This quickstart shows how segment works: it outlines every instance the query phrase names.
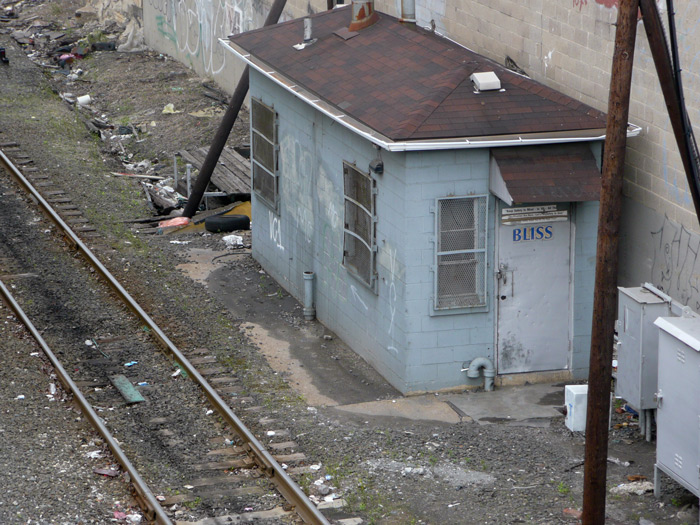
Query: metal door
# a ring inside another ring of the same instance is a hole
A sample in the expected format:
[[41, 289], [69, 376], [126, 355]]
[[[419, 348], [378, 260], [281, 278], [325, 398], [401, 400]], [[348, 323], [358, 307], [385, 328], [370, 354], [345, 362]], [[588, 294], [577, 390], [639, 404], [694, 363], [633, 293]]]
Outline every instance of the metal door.
[[496, 273], [497, 281], [496, 285], [498, 308], [497, 333], [497, 366], [499, 374], [559, 370], [568, 368], [570, 348], [571, 228], [568, 206], [556, 205], [521, 207], [508, 207], [502, 204], [498, 222], [498, 264]]

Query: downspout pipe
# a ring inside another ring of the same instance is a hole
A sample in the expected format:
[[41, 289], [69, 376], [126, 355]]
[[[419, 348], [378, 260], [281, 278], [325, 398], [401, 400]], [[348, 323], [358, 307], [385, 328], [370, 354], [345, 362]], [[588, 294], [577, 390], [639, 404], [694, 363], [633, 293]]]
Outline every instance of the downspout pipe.
[[309, 321], [315, 319], [316, 313], [314, 303], [314, 272], [310, 271], [303, 272], [304, 284], [304, 304], [303, 308], [304, 318]]
[[[217, 163], [227, 141], [247, 94], [249, 86], [249, 66], [246, 66], [243, 73], [233, 94], [227, 110], [222, 119], [221, 123], [211, 144], [191, 193], [188, 197], [188, 201], [183, 211], [182, 217], [192, 218], [196, 214]], [[286, 0], [275, 0], [265, 21], [263, 26], [269, 26], [277, 23], [286, 4]]]
[[416, 15], [415, 0], [401, 0], [401, 14], [398, 20], [402, 23], [411, 24], [416, 24]]
[[479, 357], [462, 366], [466, 367], [461, 370], [467, 372], [467, 377], [473, 379], [479, 378], [483, 369], [484, 383], [484, 391], [494, 391], [494, 380], [496, 372], [493, 362], [488, 357]]

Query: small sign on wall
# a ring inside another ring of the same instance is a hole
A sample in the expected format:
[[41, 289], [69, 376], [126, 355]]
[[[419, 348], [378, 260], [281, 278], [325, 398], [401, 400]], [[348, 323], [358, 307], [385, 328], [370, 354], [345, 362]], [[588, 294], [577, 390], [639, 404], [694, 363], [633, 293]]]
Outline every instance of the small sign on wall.
[[502, 224], [506, 225], [511, 224], [520, 224], [565, 221], [568, 220], [568, 210], [558, 210], [556, 205], [545, 205], [541, 206], [514, 207], [502, 209]]

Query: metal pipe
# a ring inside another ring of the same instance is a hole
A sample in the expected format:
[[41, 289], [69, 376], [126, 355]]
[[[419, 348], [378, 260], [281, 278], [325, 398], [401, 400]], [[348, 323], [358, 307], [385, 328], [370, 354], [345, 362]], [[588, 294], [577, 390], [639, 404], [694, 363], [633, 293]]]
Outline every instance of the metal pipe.
[[478, 357], [469, 363], [468, 367], [461, 369], [467, 372], [467, 377], [474, 379], [479, 378], [483, 369], [484, 383], [484, 391], [494, 391], [494, 379], [496, 372], [493, 362], [488, 357]]
[[177, 192], [178, 180], [178, 166], [177, 155], [173, 155], [173, 164], [174, 174], [173, 172], [175, 189]]
[[612, 370], [612, 359], [616, 314], [619, 234], [622, 199], [622, 187], [626, 147], [626, 135], [636, 34], [636, 28], [639, 0], [620, 0], [613, 58], [604, 153], [598, 231], [592, 330], [589, 369], [584, 470], [583, 525], [599, 525], [605, 523], [606, 479]]
[[416, 24], [416, 15], [415, 0], [401, 0], [401, 14], [398, 20], [403, 23], [409, 23]]
[[14, 298], [4, 283], [0, 280], [0, 294], [8, 305], [27, 328], [51, 363], [62, 383], [72, 394], [86, 417], [103, 438], [119, 463], [130, 476], [135, 489], [147, 508], [149, 520], [154, 520], [158, 523], [166, 525], [173, 524], [147, 485], [96, 412], [66, 371], [39, 332]]
[[304, 284], [304, 306], [303, 310], [305, 319], [309, 321], [315, 319], [316, 313], [314, 303], [314, 272], [310, 271], [303, 272]]
[[303, 41], [304, 43], [308, 43], [312, 41], [312, 19], [309, 17], [305, 17], [303, 21], [304, 26]]
[[[222, 119], [221, 123], [213, 140], [201, 168], [193, 189], [192, 194], [189, 198], [182, 215], [189, 218], [193, 217], [197, 211], [217, 163], [239, 113], [247, 94], [249, 86], [249, 68], [247, 65], [231, 98], [228, 108]], [[287, 0], [275, 0], [265, 21], [264, 26], [274, 25], [279, 20]]]

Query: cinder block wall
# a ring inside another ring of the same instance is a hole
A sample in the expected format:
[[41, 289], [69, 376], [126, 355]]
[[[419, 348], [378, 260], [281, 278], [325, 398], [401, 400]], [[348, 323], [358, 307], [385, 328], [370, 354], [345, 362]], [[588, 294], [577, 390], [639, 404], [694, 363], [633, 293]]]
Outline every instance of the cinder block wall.
[[377, 153], [370, 143], [312, 109], [253, 70], [251, 74], [251, 95], [273, 105], [278, 114], [280, 151], [279, 164], [280, 203], [276, 212], [253, 195], [253, 255], [268, 273], [295, 297], [302, 300], [304, 294], [303, 271], [314, 271], [316, 280], [315, 296], [317, 317], [371, 364], [392, 384], [404, 393], [408, 390], [405, 379], [406, 343], [405, 314], [402, 308], [405, 296], [405, 260], [407, 256], [405, 238], [404, 208], [405, 204], [404, 155], [382, 152], [385, 172], [377, 181], [377, 285], [374, 291], [342, 267], [344, 202], [343, 195], [343, 161], [354, 163], [365, 172]]
[[[612, 0], [417, 0], [416, 10], [419, 26], [429, 26], [432, 19], [437, 30], [473, 50], [503, 64], [507, 55], [533, 78], [603, 111], [607, 111], [607, 106], [617, 10]], [[630, 121], [642, 127], [642, 135], [628, 142], [624, 189], [627, 210], [636, 215], [624, 217], [623, 241], [626, 249], [621, 252], [620, 285], [631, 286], [650, 281], [698, 311], [700, 307], [700, 293], [692, 275], [700, 273], [700, 263], [695, 265], [700, 244], [700, 227], [691, 201], [685, 176], [671, 128], [643, 26], [641, 20], [638, 25], [630, 115]], [[679, 0], [675, 2], [680, 57], [687, 106], [696, 133], [700, 133], [700, 61], [696, 52], [700, 47], [700, 4], [691, 0]], [[399, 0], [377, 0], [377, 10], [396, 15], [400, 4]], [[680, 260], [664, 262], [663, 251], [675, 251]], [[665, 1], [658, 4], [665, 19]]]
[[407, 374], [410, 390], [431, 391], [480, 381], [469, 380], [461, 370], [463, 362], [482, 356], [494, 360], [494, 313], [495, 309], [493, 292], [494, 216], [494, 197], [489, 197], [487, 261], [487, 310], [464, 313], [445, 313], [431, 316], [431, 303], [434, 297], [436, 224], [435, 209], [437, 198], [488, 194], [489, 166], [489, 149], [484, 149], [410, 153], [407, 157], [406, 180], [407, 184], [406, 203], [407, 226], [406, 251], [414, 255], [406, 261], [406, 286]]
[[[219, 42], [221, 38], [262, 27], [272, 4], [272, 0], [243, 0], [236, 2], [224, 0], [150, 0], [143, 3], [143, 22], [146, 44], [151, 48], [172, 57], [194, 69], [201, 76], [212, 78], [227, 92], [232, 93], [244, 68], [244, 64], [222, 48]], [[327, 5], [326, 0], [288, 0], [280, 20], [284, 21], [325, 10]]]

